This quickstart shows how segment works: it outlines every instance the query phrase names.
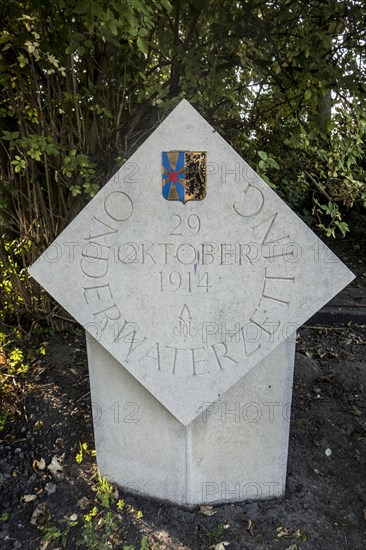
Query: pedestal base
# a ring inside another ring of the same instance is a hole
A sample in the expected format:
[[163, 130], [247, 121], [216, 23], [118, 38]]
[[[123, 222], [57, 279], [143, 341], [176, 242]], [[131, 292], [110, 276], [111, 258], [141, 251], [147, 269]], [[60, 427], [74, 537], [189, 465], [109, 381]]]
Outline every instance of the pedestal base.
[[188, 507], [204, 504], [224, 503], [276, 497], [284, 494], [286, 475], [295, 344], [295, 335], [288, 341], [281, 344], [218, 400], [207, 404], [207, 410], [185, 427], [117, 362], [98, 342], [87, 335], [87, 342], [97, 461], [101, 475], [132, 493]]

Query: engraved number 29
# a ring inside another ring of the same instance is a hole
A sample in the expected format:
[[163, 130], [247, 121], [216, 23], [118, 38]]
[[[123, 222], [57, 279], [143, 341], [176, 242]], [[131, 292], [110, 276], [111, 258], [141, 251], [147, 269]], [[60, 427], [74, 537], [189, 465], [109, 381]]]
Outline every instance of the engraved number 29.
[[[201, 227], [201, 223], [200, 219], [198, 215], [194, 214], [189, 215], [183, 223], [182, 217], [177, 214], [173, 214], [170, 218], [176, 218], [175, 223], [174, 221], [175, 226], [173, 230], [171, 231], [170, 235], [177, 236], [182, 236], [182, 229], [184, 229], [184, 226], [194, 235], [198, 233]], [[183, 228], [181, 227], [183, 224]]]

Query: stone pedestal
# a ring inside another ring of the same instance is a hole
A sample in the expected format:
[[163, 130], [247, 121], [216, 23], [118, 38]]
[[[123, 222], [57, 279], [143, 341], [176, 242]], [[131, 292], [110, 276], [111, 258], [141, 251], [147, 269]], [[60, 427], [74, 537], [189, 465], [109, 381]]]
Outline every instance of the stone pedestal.
[[294, 344], [289, 340], [299, 327], [355, 277], [187, 101], [182, 101], [31, 267], [30, 273], [95, 339], [88, 346], [98, 464], [102, 475], [139, 494], [187, 506], [205, 503], [273, 497], [284, 493], [287, 454]]
[[285, 490], [295, 343], [293, 336], [281, 344], [214, 403], [206, 403], [204, 411], [189, 425], [184, 426], [96, 341], [87, 335], [89, 369], [98, 467], [104, 476], [133, 493], [189, 507], [197, 505], [241, 501], [282, 496]]

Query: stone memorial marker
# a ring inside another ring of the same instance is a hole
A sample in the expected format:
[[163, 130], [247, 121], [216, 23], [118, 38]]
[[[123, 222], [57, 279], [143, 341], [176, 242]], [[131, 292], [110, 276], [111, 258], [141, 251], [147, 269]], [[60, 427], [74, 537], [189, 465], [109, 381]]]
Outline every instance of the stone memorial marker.
[[86, 329], [97, 458], [100, 473], [130, 491], [186, 506], [278, 496], [284, 494], [296, 330], [355, 277], [225, 141], [184, 99], [34, 264], [29, 273]]

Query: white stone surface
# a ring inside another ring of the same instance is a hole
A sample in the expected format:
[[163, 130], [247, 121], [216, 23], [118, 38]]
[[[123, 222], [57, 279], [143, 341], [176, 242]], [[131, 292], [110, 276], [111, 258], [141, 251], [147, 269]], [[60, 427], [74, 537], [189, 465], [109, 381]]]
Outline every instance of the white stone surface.
[[189, 507], [205, 503], [231, 502], [273, 497], [283, 495], [285, 486], [294, 357], [294, 337], [278, 346], [214, 403], [204, 403], [203, 412], [187, 426], [183, 425], [96, 341], [87, 335], [88, 355], [98, 467], [105, 477], [134, 493]]
[[[141, 384], [184, 425], [189, 425], [203, 412], [206, 402], [215, 402], [274, 351], [283, 341], [353, 279], [353, 275], [191, 106], [183, 100], [119, 171], [73, 221], [30, 269], [31, 275]], [[204, 200], [185, 204], [163, 200], [161, 188], [161, 152], [171, 150], [206, 151], [208, 161], [207, 194]], [[171, 419], [163, 422], [166, 437], [170, 437], [167, 423], [173, 423]], [[112, 385], [106, 372], [105, 381], [106, 389]], [[174, 449], [180, 447], [176, 436]]]

